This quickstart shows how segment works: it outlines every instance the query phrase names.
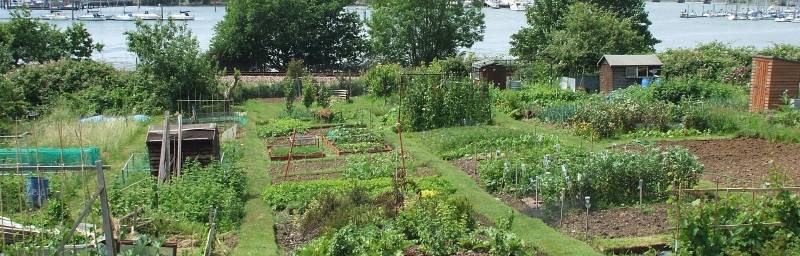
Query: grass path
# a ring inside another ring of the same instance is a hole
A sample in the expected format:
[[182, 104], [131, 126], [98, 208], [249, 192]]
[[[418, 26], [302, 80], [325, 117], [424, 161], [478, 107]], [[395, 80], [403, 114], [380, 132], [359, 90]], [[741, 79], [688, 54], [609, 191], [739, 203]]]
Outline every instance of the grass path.
[[267, 151], [265, 144], [258, 137], [256, 131], [256, 121], [268, 119], [270, 112], [266, 105], [260, 102], [248, 101], [245, 105], [249, 122], [245, 127], [244, 152], [243, 166], [246, 171], [249, 184], [244, 208], [245, 216], [242, 225], [238, 234], [239, 240], [237, 245], [234, 249], [232, 255], [280, 255], [280, 250], [275, 241], [274, 226], [274, 216], [269, 206], [261, 198], [261, 194], [271, 182], [271, 178], [266, 170], [269, 161], [266, 155]]

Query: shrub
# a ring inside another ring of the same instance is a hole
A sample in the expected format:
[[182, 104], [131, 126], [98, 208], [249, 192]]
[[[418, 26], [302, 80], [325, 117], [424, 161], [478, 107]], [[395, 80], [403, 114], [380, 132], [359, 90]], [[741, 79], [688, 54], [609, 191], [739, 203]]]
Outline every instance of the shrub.
[[284, 96], [283, 88], [285, 87], [284, 82], [266, 83], [268, 82], [259, 82], [254, 85], [247, 85], [237, 86], [234, 90], [234, 102], [243, 102], [249, 99], [262, 98], [283, 98]]
[[308, 110], [317, 98], [317, 94], [318, 90], [316, 83], [313, 78], [309, 77], [303, 77], [303, 83], [302, 102], [305, 107]]

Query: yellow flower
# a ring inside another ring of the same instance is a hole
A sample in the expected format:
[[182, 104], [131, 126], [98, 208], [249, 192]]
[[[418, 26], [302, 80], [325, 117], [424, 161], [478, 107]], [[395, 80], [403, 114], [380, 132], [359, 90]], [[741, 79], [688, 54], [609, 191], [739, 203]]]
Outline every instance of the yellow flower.
[[426, 198], [433, 197], [438, 193], [434, 190], [424, 190], [422, 191], [421, 192], [421, 198]]

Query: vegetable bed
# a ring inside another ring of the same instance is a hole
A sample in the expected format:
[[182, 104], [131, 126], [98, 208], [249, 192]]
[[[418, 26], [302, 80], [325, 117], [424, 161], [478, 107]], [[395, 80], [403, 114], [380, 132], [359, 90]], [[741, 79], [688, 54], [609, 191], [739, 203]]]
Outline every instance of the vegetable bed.
[[392, 147], [385, 142], [381, 137], [365, 128], [356, 128], [340, 127], [333, 130], [326, 135], [322, 137], [322, 140], [334, 150], [337, 155], [342, 155], [362, 153], [371, 153], [388, 152], [392, 150]]

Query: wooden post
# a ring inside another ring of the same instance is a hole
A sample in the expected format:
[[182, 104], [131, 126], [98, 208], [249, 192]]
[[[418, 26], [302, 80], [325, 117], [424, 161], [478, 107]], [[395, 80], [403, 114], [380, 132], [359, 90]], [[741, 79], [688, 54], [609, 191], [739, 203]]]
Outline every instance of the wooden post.
[[177, 176], [181, 178], [182, 160], [182, 114], [178, 114], [178, 132], [177, 137], [176, 164], [176, 168]]
[[159, 165], [158, 180], [158, 185], [162, 184], [166, 175], [166, 163], [168, 156], [168, 151], [167, 153], [168, 148], [169, 128], [169, 111], [165, 111], [165, 117], [163, 133], [162, 138], [161, 152]]
[[290, 165], [292, 158], [292, 153], [294, 145], [296, 138], [296, 129], [295, 127], [293, 134], [292, 139], [290, 142], [290, 150], [288, 156], [287, 163], [285, 171], [285, 174], [283, 178], [283, 181], [286, 181], [288, 175], [288, 171], [290, 167]]
[[111, 256], [116, 255], [114, 238], [113, 237], [113, 232], [111, 224], [111, 214], [109, 208], [106, 188], [102, 163], [102, 160], [96, 160], [96, 167], [98, 183], [100, 187], [99, 192], [100, 192], [99, 196], [102, 216], [103, 220], [103, 228], [105, 237], [106, 245], [106, 255]]

